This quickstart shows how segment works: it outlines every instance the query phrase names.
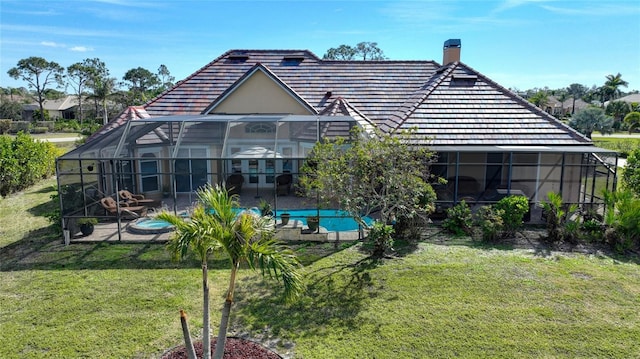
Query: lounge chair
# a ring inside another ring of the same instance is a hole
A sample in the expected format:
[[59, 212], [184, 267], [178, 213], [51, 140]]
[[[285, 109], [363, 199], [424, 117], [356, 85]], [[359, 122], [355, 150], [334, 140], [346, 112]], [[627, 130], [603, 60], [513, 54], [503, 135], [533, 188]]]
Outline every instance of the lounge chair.
[[276, 177], [276, 191], [277, 195], [286, 195], [290, 194], [290, 192], [293, 180], [292, 174], [288, 173], [286, 173]]
[[225, 183], [225, 187], [230, 195], [234, 195], [235, 194], [240, 195], [241, 190], [244, 182], [244, 176], [240, 173], [235, 173], [227, 177]]
[[129, 206], [127, 203], [121, 202], [118, 204], [112, 197], [101, 198], [100, 202], [104, 209], [111, 215], [117, 215], [119, 210], [121, 215], [129, 216], [135, 218], [146, 216], [147, 208], [146, 206]]
[[153, 199], [145, 199], [144, 195], [138, 194], [133, 194], [127, 190], [120, 190], [119, 193], [120, 198], [126, 202], [127, 204], [140, 205], [147, 205], [152, 206], [156, 201]]

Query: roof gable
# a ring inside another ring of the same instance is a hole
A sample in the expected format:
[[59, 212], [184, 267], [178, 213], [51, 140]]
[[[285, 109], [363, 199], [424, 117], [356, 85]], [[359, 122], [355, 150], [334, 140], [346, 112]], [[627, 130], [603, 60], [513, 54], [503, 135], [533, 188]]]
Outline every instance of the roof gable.
[[319, 113], [316, 109], [262, 64], [257, 64], [225, 91], [204, 110], [202, 114], [225, 113], [231, 114], [282, 113], [305, 115]]

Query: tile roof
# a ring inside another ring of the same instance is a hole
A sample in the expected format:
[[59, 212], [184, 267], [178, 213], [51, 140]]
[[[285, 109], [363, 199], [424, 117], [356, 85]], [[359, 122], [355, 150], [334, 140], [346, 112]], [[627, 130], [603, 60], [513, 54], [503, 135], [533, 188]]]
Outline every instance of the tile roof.
[[590, 140], [563, 124], [552, 116], [510, 91], [492, 81], [466, 65], [456, 62], [440, 70], [437, 75], [411, 98], [420, 100], [414, 103], [410, 101], [397, 113], [390, 118], [398, 125], [392, 130], [405, 130], [417, 127], [417, 134], [434, 140], [427, 142], [436, 145], [567, 145], [589, 144]]
[[[321, 114], [347, 114], [359, 120], [378, 125], [383, 131], [393, 131], [417, 127], [417, 134], [431, 137], [431, 145], [590, 145], [590, 140], [564, 125], [555, 118], [464, 64], [457, 62], [443, 67], [433, 61], [345, 61], [323, 60], [307, 50], [230, 50], [146, 104], [144, 108], [150, 116], [193, 115], [204, 113], [222, 99], [250, 72], [259, 68], [270, 74]], [[117, 121], [126, 120], [122, 114]]]

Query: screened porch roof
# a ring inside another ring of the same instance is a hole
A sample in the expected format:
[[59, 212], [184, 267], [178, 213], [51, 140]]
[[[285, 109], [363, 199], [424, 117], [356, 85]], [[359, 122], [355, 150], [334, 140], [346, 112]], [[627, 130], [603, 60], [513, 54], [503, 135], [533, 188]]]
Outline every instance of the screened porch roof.
[[[149, 147], [163, 147], [171, 149], [168, 158], [178, 158], [182, 155], [180, 149], [196, 145], [206, 145], [211, 147], [208, 158], [223, 158], [230, 157], [229, 146], [250, 143], [273, 153], [279, 158], [288, 157], [275, 151], [280, 143], [292, 143], [313, 145], [322, 138], [348, 137], [352, 128], [356, 126], [368, 126], [350, 116], [298, 115], [270, 115], [182, 115], [147, 118], [132, 120], [92, 139], [83, 145], [59, 158], [61, 159], [98, 158], [104, 159], [113, 158], [126, 158], [134, 156], [133, 149]], [[248, 151], [247, 158], [253, 156]]]

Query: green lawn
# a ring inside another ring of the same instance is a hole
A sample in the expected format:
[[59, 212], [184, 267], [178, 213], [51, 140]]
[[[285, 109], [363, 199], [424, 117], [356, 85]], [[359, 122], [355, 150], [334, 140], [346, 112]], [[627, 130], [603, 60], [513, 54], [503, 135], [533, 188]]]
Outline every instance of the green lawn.
[[[412, 247], [398, 246], [403, 256], [378, 262], [368, 259], [358, 244], [336, 248], [331, 244], [299, 244], [294, 247], [306, 263], [307, 292], [300, 301], [289, 306], [281, 303], [274, 283], [261, 281], [259, 275], [247, 270], [242, 270], [232, 320], [233, 331], [280, 339], [282, 344], [293, 344], [288, 351], [300, 358], [640, 358], [640, 265], [637, 257], [572, 254], [480, 246], [466, 239], [440, 241], [433, 239]], [[76, 244], [64, 247], [60, 238], [52, 238], [41, 215], [46, 210], [51, 180], [23, 193], [0, 200], [0, 329], [0, 358], [153, 358], [181, 341], [178, 309], [186, 309], [193, 332], [201, 331], [201, 304], [200, 271], [196, 260], [172, 263], [161, 244]], [[211, 262], [212, 298], [212, 322], [215, 332], [228, 275], [225, 258], [216, 258]]]

